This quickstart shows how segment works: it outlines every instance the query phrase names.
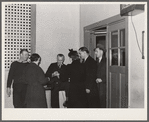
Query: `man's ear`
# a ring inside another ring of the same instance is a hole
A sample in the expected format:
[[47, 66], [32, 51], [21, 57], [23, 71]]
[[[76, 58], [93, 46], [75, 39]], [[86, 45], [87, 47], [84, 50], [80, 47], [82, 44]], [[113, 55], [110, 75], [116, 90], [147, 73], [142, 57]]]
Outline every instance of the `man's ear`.
[[103, 52], [105, 51], [101, 50], [102, 51], [102, 55], [105, 53]]

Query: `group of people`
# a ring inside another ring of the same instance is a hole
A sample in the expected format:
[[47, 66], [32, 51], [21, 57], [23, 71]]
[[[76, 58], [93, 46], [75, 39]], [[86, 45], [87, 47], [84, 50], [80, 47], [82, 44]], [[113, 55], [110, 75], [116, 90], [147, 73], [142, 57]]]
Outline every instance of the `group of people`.
[[47, 104], [45, 90], [45, 86], [51, 86], [51, 108], [59, 108], [59, 91], [64, 90], [66, 94], [66, 100], [63, 105], [69, 108], [106, 108], [106, 65], [105, 50], [104, 45], [98, 44], [96, 48], [94, 49], [96, 57], [96, 61], [89, 55], [89, 51], [86, 47], [82, 47], [77, 51], [70, 49], [68, 55], [71, 60], [71, 63], [67, 65], [64, 64], [65, 58], [64, 54], [57, 54], [57, 62], [50, 64], [45, 74], [40, 66], [41, 61], [41, 57], [37, 53], [33, 53], [30, 57], [30, 62], [27, 61], [29, 56], [27, 48], [20, 51], [20, 58], [18, 61], [14, 61], [11, 65], [8, 76], [7, 85], [7, 93], [9, 97], [11, 94], [11, 86], [13, 81], [13, 104], [15, 108], [47, 108]]

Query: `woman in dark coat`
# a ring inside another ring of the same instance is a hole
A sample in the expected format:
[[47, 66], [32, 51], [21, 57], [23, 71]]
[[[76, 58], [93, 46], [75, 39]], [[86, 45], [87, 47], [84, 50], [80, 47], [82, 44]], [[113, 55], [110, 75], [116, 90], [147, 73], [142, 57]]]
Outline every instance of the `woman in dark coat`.
[[69, 50], [70, 51], [68, 55], [72, 60], [72, 63], [68, 65], [67, 66], [68, 76], [70, 79], [70, 83], [68, 97], [68, 106], [66, 107], [71, 108], [87, 108], [87, 98], [85, 88], [85, 78], [84, 80], [85, 76], [85, 70], [83, 66], [84, 65], [81, 65], [77, 51]]
[[35, 54], [32, 54], [30, 58], [31, 62], [27, 67], [24, 73], [25, 78], [25, 82], [26, 80], [28, 87], [27, 85], [26, 101], [27, 108], [47, 108], [47, 104], [46, 99], [45, 90], [43, 86], [47, 83], [47, 81], [44, 74], [43, 70], [39, 67], [40, 61], [41, 63], [41, 58], [38, 54], [34, 53]]

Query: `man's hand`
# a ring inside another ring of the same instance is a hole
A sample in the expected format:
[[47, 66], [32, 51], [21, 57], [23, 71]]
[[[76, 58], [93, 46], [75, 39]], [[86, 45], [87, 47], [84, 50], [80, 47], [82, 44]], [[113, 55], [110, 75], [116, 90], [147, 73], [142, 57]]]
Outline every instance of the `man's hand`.
[[11, 94], [11, 88], [8, 87], [7, 90], [7, 94], [9, 98]]
[[59, 79], [60, 73], [57, 71], [55, 71], [52, 75], [52, 77], [57, 76]]
[[50, 79], [51, 78], [47, 77], [47, 80], [50, 81]]
[[52, 73], [52, 77], [57, 76], [58, 72], [59, 71], [56, 71]]
[[86, 93], [90, 93], [90, 90], [88, 89], [86, 89]]
[[96, 83], [101, 83], [102, 81], [102, 79], [98, 78], [96, 79]]

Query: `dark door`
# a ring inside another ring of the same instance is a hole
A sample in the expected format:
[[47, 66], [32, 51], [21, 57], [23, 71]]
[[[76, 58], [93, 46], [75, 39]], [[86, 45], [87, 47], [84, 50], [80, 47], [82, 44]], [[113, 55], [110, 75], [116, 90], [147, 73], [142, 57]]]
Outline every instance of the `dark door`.
[[127, 30], [125, 24], [126, 26], [126, 23], [124, 19], [123, 21], [119, 21], [108, 25], [108, 42], [109, 40], [108, 47], [108, 58], [109, 56], [108, 65], [108, 100], [108, 104], [110, 108], [123, 108], [128, 107], [128, 85], [127, 74], [128, 72], [126, 67], [127, 65], [127, 54], [128, 52], [126, 36]]

